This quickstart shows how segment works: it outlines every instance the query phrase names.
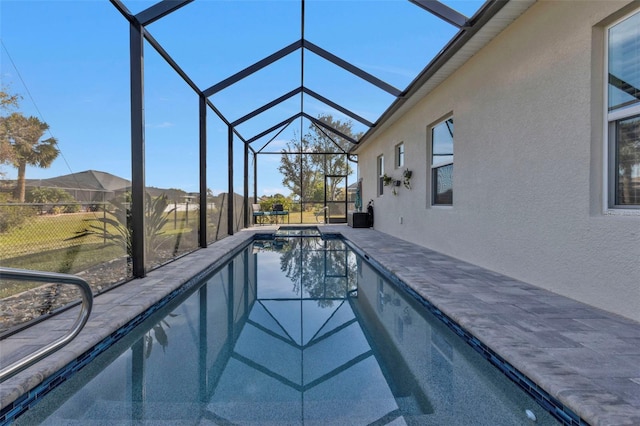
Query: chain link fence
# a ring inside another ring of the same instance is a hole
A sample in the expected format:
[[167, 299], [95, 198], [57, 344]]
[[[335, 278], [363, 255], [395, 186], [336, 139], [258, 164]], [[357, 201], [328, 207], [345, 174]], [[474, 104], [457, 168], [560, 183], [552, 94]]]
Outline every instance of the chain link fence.
[[[131, 261], [127, 250], [128, 235], [127, 216], [128, 204], [74, 202], [70, 203], [0, 203], [0, 265], [6, 267], [75, 274], [83, 278], [91, 285], [95, 295], [131, 278]], [[197, 249], [200, 206], [195, 202], [181, 203], [169, 202], [164, 209], [160, 209], [154, 219], [152, 210], [147, 212], [147, 269], [153, 269], [177, 257]], [[0, 279], [0, 337], [41, 316], [53, 313], [79, 298], [79, 293], [73, 288], [68, 289], [58, 285], [44, 285], [40, 283], [14, 282]], [[207, 239], [210, 243], [227, 236], [228, 227], [226, 209], [229, 202], [228, 194], [220, 194], [209, 202], [206, 209], [207, 219]], [[234, 193], [234, 230], [242, 229], [243, 198]], [[158, 225], [154, 230], [150, 225], [155, 221]]]
[[[11, 266], [17, 259], [27, 256], [40, 255], [44, 252], [53, 252], [86, 243], [74, 239], [78, 234], [88, 227], [90, 223], [98, 223], [98, 218], [106, 218], [109, 213], [107, 203], [78, 203], [0, 203], [0, 261], [3, 266]], [[56, 270], [52, 272], [68, 272], [69, 268], [61, 267], [68, 270]], [[95, 243], [96, 239], [90, 242]]]
[[[106, 235], [110, 230], [103, 219], [112, 217], [108, 203], [0, 203], [0, 265], [7, 267], [76, 274], [89, 281], [95, 294], [115, 284], [128, 278], [126, 249], [108, 241]], [[1, 280], [0, 293], [0, 333], [39, 316], [49, 314], [78, 299], [80, 295], [73, 289], [69, 290], [58, 285], [45, 285], [20, 281]], [[91, 225], [104, 227], [104, 235], [93, 235], [83, 238], [79, 236]]]

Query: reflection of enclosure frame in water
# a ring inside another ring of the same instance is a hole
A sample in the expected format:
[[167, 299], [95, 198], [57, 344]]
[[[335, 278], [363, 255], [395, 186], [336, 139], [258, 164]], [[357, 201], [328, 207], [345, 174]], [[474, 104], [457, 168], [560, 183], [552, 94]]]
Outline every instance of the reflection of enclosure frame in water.
[[[120, 410], [132, 420], [172, 420], [173, 407], [164, 408], [151, 396], [169, 394], [192, 398], [185, 404], [201, 404], [201, 410], [191, 410], [186, 414], [217, 422], [234, 422], [237, 416], [272, 415], [278, 418], [252, 418], [264, 421], [305, 421], [312, 412], [344, 420], [360, 402], [364, 393], [379, 395], [385, 406], [370, 402], [359, 407], [370, 407], [368, 412], [361, 411], [359, 415], [381, 417], [371, 420], [387, 423], [403, 416], [410, 424], [424, 416], [436, 418], [443, 413], [414, 376], [417, 367], [409, 363], [400, 349], [395, 349], [398, 329], [389, 328], [379, 314], [399, 311], [406, 337], [417, 324], [415, 312], [404, 312], [408, 304], [394, 285], [383, 282], [378, 273], [340, 239], [279, 237], [254, 242], [214, 274], [154, 315], [154, 320], [125, 335], [131, 350], [119, 343], [113, 348], [118, 355], [108, 350], [102, 357], [116, 368], [127, 364], [127, 372], [113, 372], [99, 362], [93, 362], [80, 375], [88, 375], [90, 381], [70, 390], [78, 392], [79, 401], [70, 403], [79, 417], [87, 411], [86, 400], [93, 390], [114, 389], [110, 382], [118, 379], [122, 388], [122, 374], [129, 374], [122, 401], [131, 411]], [[272, 385], [289, 395], [299, 395], [294, 404], [300, 411], [296, 419], [273, 409], [260, 411], [282, 401], [272, 401], [238, 400], [234, 387], [243, 383], [243, 378], [259, 388], [256, 383], [270, 384], [261, 391], [273, 396]], [[354, 394], [359, 402], [336, 398], [333, 393], [351, 387], [363, 372], [371, 375], [370, 365], [377, 365], [375, 386]], [[283, 282], [286, 276], [291, 283], [290, 295], [262, 294], [261, 283], [268, 290], [274, 282]], [[279, 278], [258, 273], [258, 265], [272, 259], [283, 274]], [[325, 312], [315, 326], [302, 333], [304, 312]], [[282, 313], [287, 304], [294, 308], [289, 315], [300, 321], [299, 328], [289, 325]], [[36, 407], [18, 421], [46, 420]], [[147, 350], [152, 334], [163, 350]], [[63, 402], [68, 398], [70, 389], [63, 386], [51, 394], [61, 393]], [[327, 408], [320, 402], [332, 399], [340, 402], [339, 406]], [[175, 370], [165, 371], [161, 366], [175, 358]], [[257, 342], [273, 342], [269, 349], [252, 346]], [[340, 343], [356, 344], [344, 352]], [[161, 321], [160, 312], [164, 313], [166, 327], [158, 326]], [[171, 383], [170, 377], [181, 377], [177, 383]], [[282, 360], [298, 360], [292, 365]], [[312, 272], [304, 268], [310, 265], [314, 266]], [[158, 380], [163, 373], [168, 379]]]

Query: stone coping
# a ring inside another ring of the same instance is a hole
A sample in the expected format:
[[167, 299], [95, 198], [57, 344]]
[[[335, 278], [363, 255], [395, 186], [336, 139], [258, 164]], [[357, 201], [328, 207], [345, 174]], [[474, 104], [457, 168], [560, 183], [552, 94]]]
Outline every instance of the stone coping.
[[[596, 425], [640, 425], [640, 323], [598, 309], [394, 237], [372, 229], [356, 229], [341, 225], [320, 225], [321, 232], [342, 235], [373, 260], [472, 334], [549, 394], [560, 401], [589, 423]], [[257, 234], [274, 232], [276, 226], [263, 226], [244, 230], [150, 272], [145, 278], [134, 280], [95, 298], [93, 311], [88, 323], [78, 337], [64, 348], [0, 385], [0, 401], [2, 409], [11, 405], [52, 375], [99, 343], [137, 316], [202, 272], [211, 271], [222, 265]], [[5, 365], [64, 334], [77, 315], [77, 307], [3, 340], [0, 349], [0, 365]]]
[[354, 229], [346, 227], [336, 230], [366, 254], [498, 354], [506, 361], [536, 383], [539, 387], [571, 409], [583, 419], [594, 425], [640, 425], [640, 323], [593, 307], [514, 279], [459, 260], [371, 229]]

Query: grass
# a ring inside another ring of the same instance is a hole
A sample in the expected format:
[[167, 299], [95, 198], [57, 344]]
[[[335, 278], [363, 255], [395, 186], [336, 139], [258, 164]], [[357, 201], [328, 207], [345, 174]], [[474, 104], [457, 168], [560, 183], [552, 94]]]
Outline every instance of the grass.
[[[126, 255], [126, 248], [109, 242], [99, 235], [92, 235], [77, 239], [71, 239], [80, 232], [95, 224], [100, 230], [104, 225], [98, 220], [103, 217], [103, 212], [53, 215], [44, 215], [33, 217], [19, 227], [0, 235], [0, 265], [9, 267], [66, 273], [76, 273]], [[198, 224], [198, 215], [192, 213], [187, 224], [184, 211], [168, 215], [168, 221], [163, 230], [163, 237], [167, 239], [165, 248], [174, 249], [175, 243], [180, 242], [179, 252], [196, 248], [197, 243], [191, 243], [191, 239], [185, 238]], [[40, 285], [23, 282], [15, 285], [3, 281], [0, 291], [0, 298]], [[106, 232], [113, 231], [112, 225], [106, 225]]]
[[[310, 211], [304, 211], [302, 214], [302, 219], [301, 219], [299, 210], [298, 212], [289, 212], [289, 222], [287, 222], [287, 216], [278, 216], [278, 224], [306, 224], [311, 225], [318, 224], [316, 217], [314, 212]], [[264, 224], [275, 224], [275, 216], [270, 216], [266, 217], [259, 218]], [[323, 220], [323, 216], [319, 216], [320, 220]], [[260, 221], [256, 224], [259, 225]]]
[[82, 241], [69, 239], [84, 229], [91, 223], [100, 224], [95, 220], [100, 213], [75, 213], [73, 214], [51, 215], [44, 215], [31, 218], [21, 226], [0, 235], [0, 259], [4, 265], [6, 259], [22, 255], [44, 252], [54, 249], [62, 249], [81, 244], [88, 244], [102, 242], [102, 238], [92, 237]]
[[3, 266], [18, 268], [39, 270], [66, 273], [75, 273], [106, 262], [126, 255], [124, 247], [119, 247], [112, 244], [93, 243], [73, 246], [62, 249], [52, 250], [7, 259], [2, 262]]
[[[69, 239], [93, 224], [101, 228], [104, 225], [97, 220], [103, 216], [101, 212], [95, 213], [82, 213], [38, 216], [30, 219], [21, 226], [14, 229], [9, 232], [0, 234], [0, 259], [4, 265], [6, 259], [28, 254], [43, 252], [55, 249], [62, 249], [75, 246], [79, 244], [83, 245], [104, 242], [103, 238], [96, 235], [74, 240]], [[185, 223], [184, 212], [178, 212], [176, 222], [171, 214], [170, 219], [163, 229], [166, 235], [173, 235], [188, 231], [197, 226], [197, 216], [192, 213], [187, 227]], [[113, 230], [109, 224], [106, 228], [106, 233]]]
[[[66, 273], [76, 273], [126, 255], [124, 247], [119, 247], [112, 244], [94, 243], [73, 246], [61, 249], [45, 251], [3, 260], [2, 265], [8, 267]], [[3, 280], [0, 290], [0, 299], [39, 286], [43, 283], [32, 283], [28, 282]]]
[[[126, 255], [126, 248], [106, 243], [102, 237], [94, 235], [79, 239], [70, 239], [91, 225], [102, 226], [98, 219], [104, 216], [102, 212], [36, 216], [31, 218], [21, 226], [0, 235], [0, 265], [9, 267], [67, 273], [75, 273]], [[167, 223], [162, 231], [165, 237], [173, 237], [173, 240], [167, 241], [165, 245], [170, 246], [176, 243], [176, 237], [181, 234], [188, 234], [198, 227], [198, 215], [194, 212], [189, 215], [189, 223], [185, 221], [185, 212], [178, 212], [169, 214]], [[301, 218], [300, 212], [291, 212], [287, 221], [286, 216], [278, 216], [278, 224], [317, 224], [315, 213], [304, 211]], [[40, 284], [18, 283], [10, 283], [5, 281], [0, 288], [0, 298], [26, 290], [28, 286], [35, 287]], [[182, 238], [180, 242], [180, 251], [195, 249], [193, 238]], [[264, 223], [275, 223], [275, 217], [264, 217]], [[107, 225], [107, 233], [111, 230]]]

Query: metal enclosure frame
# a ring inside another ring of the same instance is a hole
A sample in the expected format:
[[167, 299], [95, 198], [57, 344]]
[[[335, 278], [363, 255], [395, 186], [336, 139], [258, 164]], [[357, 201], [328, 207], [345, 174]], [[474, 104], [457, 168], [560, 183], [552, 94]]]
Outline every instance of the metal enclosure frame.
[[[249, 226], [249, 158], [253, 154], [253, 197], [257, 200], [257, 154], [276, 154], [263, 151], [283, 130], [296, 120], [307, 120], [335, 144], [339, 151], [326, 154], [344, 154], [348, 161], [355, 162], [351, 154], [352, 149], [364, 140], [399, 108], [406, 99], [482, 26], [506, 4], [508, 0], [488, 0], [471, 19], [436, 0], [408, 0], [418, 7], [458, 28], [458, 33], [405, 90], [398, 89], [332, 53], [305, 39], [305, 0], [301, 0], [300, 39], [284, 47], [231, 76], [204, 89], [199, 88], [147, 30], [146, 26], [190, 4], [195, 0], [163, 0], [136, 14], [131, 13], [121, 0], [109, 0], [130, 24], [131, 133], [132, 209], [132, 257], [134, 278], [145, 276], [145, 173], [144, 60], [144, 45], [147, 41], [198, 96], [199, 124], [199, 173], [200, 205], [206, 205], [206, 194], [207, 114], [210, 109], [228, 128], [228, 181], [229, 201], [227, 205], [228, 235], [234, 234], [234, 184], [233, 145], [236, 138], [244, 144], [243, 183], [243, 227]], [[300, 86], [231, 122], [219, 111], [209, 98], [213, 95], [264, 68], [297, 51], [301, 52]], [[374, 123], [305, 86], [305, 51], [310, 52], [394, 97], [394, 102]], [[304, 95], [309, 96], [366, 126], [368, 130], [360, 139], [356, 140], [305, 112]], [[300, 96], [300, 112], [247, 139], [237, 131], [237, 126], [295, 96]], [[198, 243], [200, 247], [207, 247], [207, 216], [200, 213]], [[250, 145], [277, 130], [277, 134], [258, 150]], [[352, 144], [351, 150], [344, 150], [328, 133], [336, 135]]]

